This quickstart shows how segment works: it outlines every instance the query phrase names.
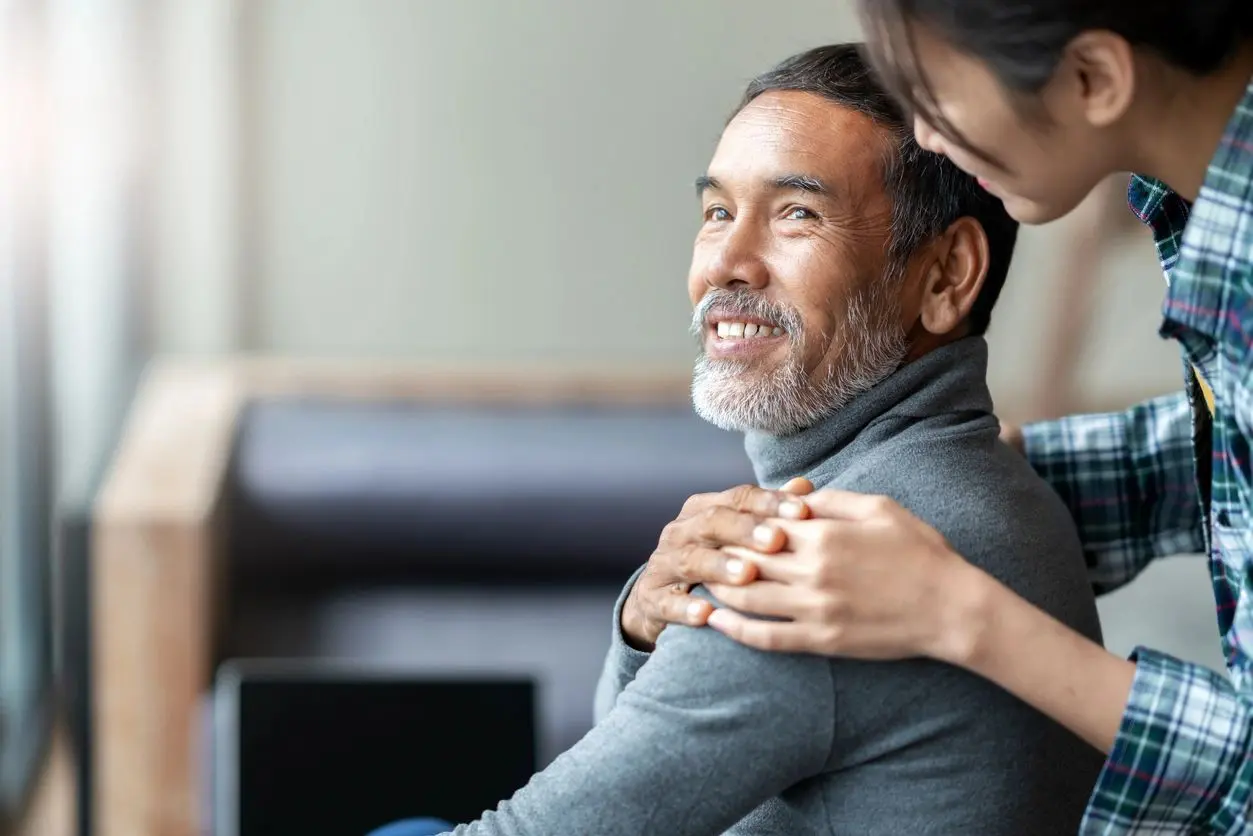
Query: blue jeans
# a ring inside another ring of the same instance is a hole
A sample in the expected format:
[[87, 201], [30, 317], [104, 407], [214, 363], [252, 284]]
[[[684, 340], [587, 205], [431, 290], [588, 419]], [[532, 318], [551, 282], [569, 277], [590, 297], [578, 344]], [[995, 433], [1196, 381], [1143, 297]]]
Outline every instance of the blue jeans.
[[421, 819], [407, 819], [390, 824], [371, 832], [368, 836], [435, 836], [452, 831], [454, 829], [452, 825], [437, 819], [425, 818]]

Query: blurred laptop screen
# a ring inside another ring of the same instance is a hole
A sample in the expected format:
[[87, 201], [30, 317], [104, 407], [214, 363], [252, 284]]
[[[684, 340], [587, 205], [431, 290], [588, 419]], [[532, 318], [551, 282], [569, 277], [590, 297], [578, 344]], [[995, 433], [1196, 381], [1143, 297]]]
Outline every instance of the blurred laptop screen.
[[[254, 671], [237, 676], [233, 728], [216, 731], [232, 737], [238, 778], [228, 804], [217, 813], [238, 823], [218, 831], [239, 836], [296, 833], [303, 836], [361, 834], [394, 819], [428, 815], [459, 823], [474, 820], [522, 787], [535, 771], [534, 684], [524, 681], [460, 681], [346, 677]], [[218, 779], [230, 780], [231, 764], [224, 763]]]

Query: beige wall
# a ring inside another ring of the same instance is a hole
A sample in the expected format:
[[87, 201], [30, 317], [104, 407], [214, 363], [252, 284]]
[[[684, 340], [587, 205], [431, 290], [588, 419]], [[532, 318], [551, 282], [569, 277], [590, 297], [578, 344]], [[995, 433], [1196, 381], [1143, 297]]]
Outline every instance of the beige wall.
[[[708, 159], [724, 118], [748, 78], [782, 57], [810, 45], [858, 37], [850, 3], [828, 0], [765, 4], [753, 0], [613, 3], [582, 0], [421, 2], [403, 0], [267, 0], [253, 4], [248, 26], [253, 40], [245, 143], [249, 148], [250, 255], [244, 284], [252, 347], [289, 354], [339, 354], [482, 362], [496, 361], [685, 368], [692, 354], [684, 280], [697, 213], [690, 183]], [[1119, 264], [1106, 298], [1116, 315], [1103, 325], [1085, 381], [1105, 400], [1169, 388], [1179, 375], [1174, 352], [1153, 336], [1162, 283], [1147, 243]], [[1035, 374], [1051, 269], [1062, 243], [1056, 231], [1029, 232], [995, 326], [993, 383], [1001, 398], [1016, 398]]]
[[780, 56], [852, 32], [850, 11], [826, 0], [787, 3], [547, 0], [543, 2], [431, 2], [335, 0], [267, 0], [257, 12], [255, 127], [258, 215], [255, 243], [256, 338], [262, 348], [295, 353], [341, 353], [481, 361], [518, 360], [675, 367], [690, 358], [684, 277], [697, 215], [692, 187], [745, 80]]

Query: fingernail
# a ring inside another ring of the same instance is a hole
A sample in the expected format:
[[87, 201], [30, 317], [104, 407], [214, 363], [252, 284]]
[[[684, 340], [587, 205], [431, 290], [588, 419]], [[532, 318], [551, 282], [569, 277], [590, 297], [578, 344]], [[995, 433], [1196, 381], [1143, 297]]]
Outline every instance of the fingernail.
[[687, 605], [687, 615], [690, 621], [694, 622], [700, 620], [704, 609], [703, 603], [698, 601], [693, 601]]
[[720, 629], [726, 626], [726, 615], [721, 609], [715, 609], [709, 616], [706, 621], [706, 624], [716, 629]]
[[802, 502], [788, 500], [781, 503], [779, 507], [779, 513], [782, 518], [797, 519], [802, 518], [806, 507]]
[[772, 527], [764, 524], [756, 527], [753, 532], [753, 538], [758, 545], [765, 547], [769, 547], [774, 543], [776, 535], [776, 530]]
[[736, 558], [728, 559], [725, 565], [726, 570], [729, 576], [733, 579], [741, 578], [745, 573], [745, 566], [742, 560]]

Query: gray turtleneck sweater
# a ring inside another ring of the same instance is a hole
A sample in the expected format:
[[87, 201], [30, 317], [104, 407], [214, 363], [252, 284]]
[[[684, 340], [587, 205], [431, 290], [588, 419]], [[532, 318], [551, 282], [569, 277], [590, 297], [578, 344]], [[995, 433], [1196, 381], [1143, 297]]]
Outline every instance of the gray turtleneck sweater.
[[[589, 734], [495, 811], [454, 832], [463, 836], [671, 836], [849, 834], [1014, 834], [1073, 834], [1102, 764], [1099, 753], [1004, 691], [962, 670], [928, 660], [876, 663], [752, 651], [709, 629], [668, 627], [651, 655], [634, 652], [623, 642], [618, 625], [623, 593], [614, 615], [614, 639], [597, 697], [599, 722]], [[751, 433], [746, 446], [761, 485], [774, 487], [803, 474], [817, 485], [891, 496], [938, 529], [961, 554], [1067, 624], [1099, 641], [1099, 627], [1077, 536], [1065, 508], [1022, 458], [1001, 444], [985, 380], [987, 352], [984, 340], [970, 337], [913, 362], [818, 425], [786, 439]]]

